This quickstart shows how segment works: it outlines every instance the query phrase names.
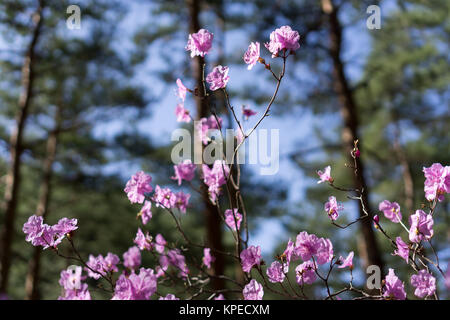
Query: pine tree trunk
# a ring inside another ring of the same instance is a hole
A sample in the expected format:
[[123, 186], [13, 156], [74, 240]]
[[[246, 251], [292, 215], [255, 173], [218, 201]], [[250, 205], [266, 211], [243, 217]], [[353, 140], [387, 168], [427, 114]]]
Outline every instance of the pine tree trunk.
[[35, 50], [38, 39], [40, 35], [42, 24], [42, 13], [44, 1], [40, 0], [37, 8], [33, 15], [34, 28], [30, 43], [28, 47], [22, 69], [22, 77], [21, 82], [22, 90], [18, 104], [18, 112], [16, 116], [16, 125], [12, 133], [10, 140], [10, 155], [11, 163], [6, 178], [4, 201], [5, 223], [1, 235], [0, 256], [1, 268], [0, 293], [7, 293], [8, 280], [11, 262], [11, 250], [14, 234], [14, 224], [18, 201], [18, 194], [21, 180], [20, 177], [21, 156], [23, 149], [22, 141], [25, 126], [33, 93], [32, 91], [33, 87], [34, 74], [33, 69], [35, 62]]
[[[51, 181], [53, 173], [52, 167], [55, 159], [61, 122], [61, 108], [58, 106], [55, 116], [55, 129], [50, 132], [47, 140], [46, 155], [43, 165], [43, 175], [40, 190], [40, 195], [35, 215], [42, 216], [45, 220], [48, 214], [48, 211], [51, 194]], [[34, 247], [34, 252], [32, 260], [29, 261], [28, 272], [26, 278], [26, 298], [29, 300], [40, 300], [39, 283], [39, 279], [41, 256], [42, 249], [39, 247]]]
[[[223, 251], [222, 234], [222, 225], [220, 217], [216, 207], [208, 200], [208, 191], [205, 185], [203, 183], [201, 189], [202, 190], [204, 202], [204, 213], [206, 220], [206, 228], [207, 246], [216, 250]], [[200, 8], [200, 0], [187, 0], [186, 2], [188, 7], [190, 19], [189, 28], [189, 33], [197, 33], [201, 28], [199, 20]], [[197, 56], [192, 59], [192, 71], [196, 86], [202, 96], [203, 80], [203, 66], [205, 63], [205, 59], [201, 57]], [[215, 253], [215, 260], [212, 265], [212, 271], [214, 275], [223, 275], [225, 263], [223, 255]], [[197, 120], [208, 115], [208, 107], [206, 101], [200, 97], [195, 98], [196, 102]], [[213, 278], [211, 283], [213, 288], [217, 290], [223, 289], [225, 285], [223, 279]], [[199, 171], [201, 172], [201, 166], [198, 167]]]
[[[358, 136], [359, 119], [357, 113], [358, 109], [352, 93], [344, 70], [344, 66], [341, 57], [342, 33], [342, 27], [339, 20], [338, 13], [331, 0], [322, 0], [322, 6], [324, 13], [328, 16], [330, 44], [329, 51], [333, 65], [334, 89], [337, 95], [340, 105], [340, 110], [343, 120], [343, 126], [341, 134], [345, 149], [350, 164], [353, 164], [353, 159], [351, 155], [351, 151], [354, 146], [354, 141], [358, 139], [361, 140]], [[383, 263], [372, 225], [372, 212], [369, 202], [369, 192], [366, 180], [366, 175], [364, 165], [360, 158], [356, 158], [358, 169], [358, 177], [354, 177], [354, 187], [364, 191], [362, 201], [369, 214], [368, 218], [361, 220], [360, 224], [361, 232], [361, 237], [359, 243], [359, 253], [362, 259], [365, 268], [370, 265], [377, 265], [383, 271]], [[365, 214], [361, 205], [359, 206], [360, 216], [364, 216]]]

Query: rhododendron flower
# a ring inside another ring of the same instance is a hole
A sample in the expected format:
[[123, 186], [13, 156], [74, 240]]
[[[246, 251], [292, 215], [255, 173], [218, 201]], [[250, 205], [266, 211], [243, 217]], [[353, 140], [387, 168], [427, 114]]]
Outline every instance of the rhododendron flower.
[[270, 43], [265, 43], [265, 47], [272, 53], [272, 57], [277, 57], [279, 50], [289, 50], [293, 51], [297, 50], [300, 46], [299, 44], [300, 36], [297, 31], [292, 30], [290, 26], [283, 26], [273, 31], [270, 35]]
[[180, 163], [176, 165], [174, 165], [174, 168], [175, 176], [170, 178], [178, 181], [178, 185], [181, 185], [182, 181], [183, 180], [190, 181], [194, 178], [195, 174], [196, 165], [192, 163], [190, 159], [185, 159]]
[[353, 251], [348, 254], [348, 255], [345, 259], [341, 256], [339, 259], [340, 264], [341, 263], [338, 267], [339, 268], [343, 268], [348, 267], [351, 269], [353, 269], [353, 261], [354, 253]]
[[242, 250], [240, 254], [241, 263], [243, 271], [247, 273], [251, 271], [252, 267], [256, 265], [260, 265], [261, 261], [261, 250], [260, 246], [254, 247], [256, 246], [251, 246], [246, 249]]
[[318, 176], [319, 174], [320, 179], [317, 183], [319, 184], [320, 183], [328, 181], [329, 183], [333, 182], [333, 178], [331, 176], [331, 166], [326, 166], [323, 172], [321, 170], [317, 171]]
[[169, 260], [169, 263], [179, 269], [180, 273], [179, 276], [185, 278], [186, 278], [189, 272], [189, 270], [186, 265], [185, 258], [181, 253], [179, 249], [173, 249], [168, 251], [167, 256]]
[[80, 289], [82, 284], [81, 282], [82, 280], [81, 273], [82, 275], [82, 268], [83, 267], [79, 266], [74, 267], [76, 268], [70, 267], [65, 270], [61, 271], [59, 283], [65, 290], [73, 290]]
[[404, 242], [403, 241], [401, 237], [397, 237], [396, 240], [397, 250], [394, 251], [394, 254], [399, 256], [403, 258], [406, 262], [407, 264], [409, 261], [409, 246]]
[[203, 252], [204, 254], [203, 258], [202, 259], [203, 263], [207, 268], [211, 268], [211, 263], [216, 260], [215, 259], [211, 254], [210, 251], [212, 250], [209, 248], [204, 248]]
[[213, 114], [208, 118], [203, 117], [195, 123], [195, 129], [196, 133], [201, 141], [202, 141], [204, 145], [207, 145], [210, 140], [208, 136], [208, 131], [210, 130], [219, 129], [222, 125], [222, 119], [219, 117], [216, 118]]
[[175, 207], [176, 201], [176, 195], [168, 188], [161, 188], [158, 184], [155, 188], [155, 192], [153, 196], [153, 200], [155, 201], [157, 207], [162, 206], [167, 209], [169, 209]]
[[383, 212], [386, 218], [390, 220], [395, 223], [399, 223], [402, 219], [402, 215], [400, 211], [400, 207], [398, 203], [396, 202], [392, 202], [392, 203], [387, 200], [383, 200], [379, 205], [379, 210]]
[[141, 264], [141, 254], [139, 249], [137, 246], [133, 246], [128, 249], [128, 251], [123, 254], [123, 258], [124, 262], [123, 261], [124, 266], [128, 268], [133, 270], [138, 268]]
[[134, 241], [134, 242], [138, 247], [141, 250], [151, 250], [152, 248], [152, 242], [151, 244], [152, 238], [149, 236], [148, 231], [145, 236], [144, 234], [140, 228], [139, 227]]
[[161, 297], [157, 300], [181, 300], [175, 296], [176, 295], [171, 294], [167, 294], [165, 297]]
[[191, 118], [189, 110], [185, 109], [183, 105], [184, 104], [177, 104], [176, 108], [175, 109], [175, 113], [177, 120], [177, 122], [184, 122], [189, 123], [191, 120]]
[[68, 234], [77, 229], [78, 229], [77, 223], [77, 219], [61, 218], [58, 222], [53, 228], [56, 233], [62, 235]]
[[80, 289], [74, 290], [64, 290], [64, 295], [59, 297], [58, 296], [58, 300], [91, 300], [90, 292], [88, 290], [88, 285], [86, 284], [82, 284]]
[[43, 223], [43, 217], [34, 215], [29, 217], [28, 221], [23, 225], [23, 231], [26, 235], [26, 241], [30, 242], [34, 246], [42, 246], [44, 250], [50, 247], [56, 248], [58, 244], [62, 241], [67, 234], [77, 229], [77, 219], [72, 219], [64, 218], [60, 219], [56, 225], [50, 226]]
[[42, 234], [44, 230], [43, 225], [43, 217], [41, 216], [33, 215], [29, 217], [27, 222], [23, 225], [23, 231], [26, 235], [26, 241], [31, 242], [34, 246], [38, 245], [36, 243], [36, 239], [38, 239]]
[[168, 268], [170, 264], [169, 257], [168, 259], [167, 255], [161, 255], [159, 258], [159, 263], [163, 274], [165, 274], [165, 272]]
[[435, 277], [434, 277], [424, 269], [421, 269], [417, 275], [412, 275], [411, 278], [411, 285], [416, 288], [414, 294], [418, 297], [423, 298], [426, 296], [430, 296], [434, 294], [436, 290], [436, 281]]
[[248, 70], [251, 70], [253, 67], [258, 61], [260, 57], [260, 43], [258, 42], [251, 42], [251, 43], [248, 48], [243, 57], [244, 62], [248, 65]]
[[159, 253], [162, 254], [164, 251], [167, 244], [167, 242], [161, 234], [157, 234], [155, 238], [155, 242], [156, 242], [155, 246], [155, 250]]
[[315, 267], [313, 262], [311, 261], [307, 261], [297, 266], [295, 270], [296, 278], [297, 283], [302, 286], [306, 283], [307, 284], [312, 284], [317, 278], [315, 271]]
[[342, 204], [339, 204], [334, 196], [330, 196], [328, 200], [329, 201], [325, 203], [324, 208], [324, 209], [327, 213], [330, 219], [334, 221], [335, 220], [339, 217], [339, 212], [343, 210], [343, 208], [344, 208]]
[[144, 204], [139, 213], [138, 216], [140, 216], [143, 224], [146, 225], [148, 221], [152, 218], [152, 214], [151, 209], [152, 205], [151, 201], [145, 200]]
[[203, 177], [203, 181], [208, 187], [208, 192], [212, 202], [216, 201], [217, 197], [220, 193], [220, 187], [226, 183], [226, 179], [228, 176], [230, 171], [229, 167], [224, 160], [215, 160], [212, 168], [210, 168], [205, 164], [202, 165]]
[[209, 30], [201, 29], [196, 33], [190, 34], [188, 40], [186, 47], [185, 46], [186, 51], [191, 51], [191, 58], [198, 56], [204, 57], [208, 53], [212, 46], [213, 34], [208, 31]]
[[[242, 220], [242, 216], [237, 210], [237, 208], [234, 208], [233, 211], [230, 209], [225, 210], [224, 214], [225, 218], [225, 223], [234, 231], [236, 231], [240, 229], [241, 222]], [[233, 213], [234, 210], [234, 215]], [[237, 228], [236, 226], [237, 224]]]
[[268, 269], [267, 267], [266, 273], [270, 282], [275, 283], [279, 282], [283, 282], [285, 278], [284, 269], [283, 271], [283, 266], [280, 262], [276, 261], [274, 261]]
[[183, 84], [181, 80], [178, 78], [176, 81], [176, 82], [178, 89], [177, 94], [180, 99], [184, 102], [186, 98], [186, 94], [188, 90]]
[[309, 235], [307, 232], [303, 231], [297, 236], [295, 247], [295, 254], [301, 257], [303, 261], [310, 260], [314, 255], [316, 258], [319, 265], [330, 262], [333, 256], [333, 247], [330, 239], [320, 238], [313, 234]]
[[450, 193], [450, 166], [445, 166], [445, 167], [438, 163], [434, 163], [433, 165], [427, 168], [423, 167], [423, 171], [426, 179], [424, 185], [425, 196], [427, 200], [432, 201], [437, 197], [438, 201], [444, 201], [444, 194]]
[[128, 198], [131, 203], [143, 203], [145, 199], [145, 193], [151, 192], [152, 188], [150, 184], [152, 180], [151, 176], [147, 174], [142, 171], [140, 171], [133, 175], [127, 183], [124, 190], [127, 194]]
[[388, 299], [405, 300], [406, 298], [406, 293], [404, 289], [404, 285], [395, 274], [394, 270], [390, 268], [388, 274], [385, 279], [385, 284], [383, 288], [383, 292], [384, 290], [383, 296]]
[[315, 255], [317, 259], [317, 263], [320, 265], [327, 263], [331, 261], [333, 256], [333, 246], [330, 240], [325, 238], [320, 238], [318, 242], [318, 244], [317, 251]]
[[119, 264], [120, 260], [118, 256], [116, 254], [108, 253], [105, 258], [104, 260], [106, 268], [105, 270], [109, 272], [118, 272], [118, 269], [117, 264]]
[[206, 78], [206, 80], [209, 84], [210, 90], [214, 91], [218, 89], [225, 88], [228, 82], [230, 77], [228, 76], [229, 68], [226, 66], [217, 65], [219, 66], [214, 67], [213, 71], [208, 74]]
[[185, 194], [185, 193], [181, 191], [175, 194], [176, 199], [175, 204], [176, 208], [178, 208], [182, 213], [186, 213], [186, 209], [188, 205], [191, 195], [189, 194]]
[[281, 257], [281, 259], [283, 263], [284, 268], [284, 272], [287, 273], [289, 270], [289, 265], [291, 261], [298, 260], [299, 256], [297, 255], [296, 250], [295, 243], [290, 240], [289, 238], [287, 246]]
[[224, 294], [220, 294], [213, 299], [215, 300], [225, 300], [225, 299], [223, 295]]
[[152, 295], [156, 292], [157, 284], [157, 278], [154, 274], [154, 270], [150, 269], [141, 268], [138, 275], [133, 271], [131, 275], [127, 276], [123, 274], [119, 277], [116, 283], [115, 289], [115, 293], [112, 299], [115, 300], [149, 300]]
[[244, 106], [242, 106], [242, 112], [244, 116], [244, 119], [247, 120], [248, 120], [248, 118], [252, 116], [257, 114], [258, 113], [249, 108], [247, 108]]
[[432, 228], [434, 223], [432, 216], [428, 214], [421, 210], [416, 210], [415, 214], [410, 216], [409, 221], [410, 225], [409, 238], [411, 242], [415, 242], [417, 243], [423, 240], [429, 240], [433, 236], [434, 232]]
[[118, 272], [117, 264], [121, 261], [117, 255], [110, 253], [108, 253], [105, 259], [101, 254], [96, 257], [92, 255], [89, 255], [89, 259], [86, 263], [87, 267], [84, 269], [88, 272], [88, 276], [97, 280], [102, 276], [105, 276], [109, 272]]
[[253, 279], [244, 287], [243, 292], [243, 296], [245, 300], [262, 300], [264, 293], [263, 286], [254, 279]]

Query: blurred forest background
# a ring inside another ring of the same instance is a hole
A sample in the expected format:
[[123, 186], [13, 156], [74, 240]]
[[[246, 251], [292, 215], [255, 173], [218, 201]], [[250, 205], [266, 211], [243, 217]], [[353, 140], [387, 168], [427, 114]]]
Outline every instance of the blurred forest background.
[[[176, 104], [175, 81], [178, 77], [192, 89], [198, 82], [200, 59], [191, 59], [184, 48], [189, 34], [205, 27], [214, 34], [214, 48], [206, 58], [207, 68], [220, 64], [229, 66], [231, 101], [237, 108], [245, 104], [261, 114], [274, 85], [270, 75], [260, 64], [248, 72], [242, 58], [250, 41], [267, 42], [271, 31], [283, 25], [289, 25], [301, 34], [301, 47], [288, 62], [288, 70], [277, 99], [261, 128], [280, 130], [280, 170], [276, 176], [260, 176], [257, 165], [243, 165], [243, 194], [250, 217], [251, 244], [260, 244], [267, 264], [283, 251], [289, 238], [304, 230], [332, 240], [337, 256], [355, 250], [356, 284], [364, 285], [366, 264], [394, 267], [408, 288], [410, 272], [400, 258], [391, 254], [391, 246], [373, 230], [369, 219], [343, 231], [331, 225], [322, 207], [329, 196], [334, 194], [346, 209], [339, 219], [342, 224], [358, 217], [360, 209], [356, 203], [322, 185], [317, 185], [317, 171], [330, 164], [337, 185], [354, 186], [361, 182], [367, 192], [366, 203], [372, 214], [378, 214], [378, 203], [385, 199], [400, 202], [404, 220], [424, 203], [422, 167], [437, 162], [450, 165], [450, 2], [446, 0], [377, 1], [353, 0], [251, 0], [243, 1], [221, 0], [141, 0], [125, 1], [103, 0], [0, 0], [0, 255], [1, 261], [0, 292], [13, 299], [56, 299], [60, 293], [58, 282], [60, 271], [71, 264], [48, 250], [41, 252], [25, 241], [22, 226], [31, 214], [41, 214], [50, 224], [62, 217], [78, 218], [79, 224], [74, 240], [84, 257], [112, 252], [120, 256], [131, 246], [139, 224], [135, 217], [141, 207], [129, 203], [123, 190], [126, 180], [141, 168], [154, 176], [154, 183], [177, 188], [170, 159], [172, 130], [178, 127], [174, 112]], [[182, 224], [191, 237], [219, 248], [232, 247], [233, 241], [202, 199], [194, 194]], [[444, 270], [450, 257], [450, 204], [448, 198], [440, 204], [435, 220], [435, 244]], [[172, 242], [180, 241], [171, 218], [154, 208], [153, 219], [144, 227], [153, 235], [159, 233]], [[362, 181], [353, 181], [352, 171], [345, 167], [354, 138], [360, 138]], [[366, 7], [375, 4], [381, 7], [381, 29], [368, 30]], [[81, 8], [81, 30], [66, 27], [67, 7], [73, 3]], [[220, 256], [213, 268], [234, 278], [238, 268]], [[185, 105], [198, 118], [212, 112], [190, 97]], [[215, 110], [230, 120], [221, 96], [217, 95]], [[399, 234], [402, 230], [382, 217], [381, 222], [390, 234]], [[339, 272], [332, 286], [349, 280], [348, 272]], [[167, 291], [183, 297], [184, 287], [169, 287]], [[322, 289], [310, 286], [309, 295], [320, 297]], [[142, 264], [153, 267], [153, 257], [144, 255]], [[91, 293], [96, 298], [108, 298], [99, 290]], [[440, 279], [439, 288], [442, 295], [446, 288]], [[270, 60], [265, 48], [261, 48], [263, 57]], [[201, 252], [192, 251], [193, 255], [201, 259]], [[69, 252], [70, 248], [62, 246], [60, 250]], [[254, 121], [244, 124], [250, 128]], [[218, 287], [228, 284], [214, 283]]]

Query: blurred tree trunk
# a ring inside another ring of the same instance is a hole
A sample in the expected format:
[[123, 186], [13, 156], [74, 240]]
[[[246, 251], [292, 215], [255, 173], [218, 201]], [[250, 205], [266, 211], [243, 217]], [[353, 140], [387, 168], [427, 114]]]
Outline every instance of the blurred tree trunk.
[[34, 26], [31, 40], [28, 46], [22, 68], [22, 77], [21, 82], [22, 90], [18, 104], [18, 111], [16, 117], [16, 124], [10, 139], [10, 158], [11, 160], [10, 167], [7, 173], [6, 178], [4, 201], [5, 223], [1, 235], [1, 246], [0, 251], [1, 259], [1, 268], [0, 293], [7, 293], [8, 280], [11, 262], [11, 250], [14, 234], [14, 224], [18, 201], [18, 193], [21, 180], [20, 177], [21, 156], [23, 149], [22, 143], [25, 124], [29, 112], [29, 108], [33, 94], [33, 88], [35, 56], [35, 49], [41, 32], [42, 22], [42, 12], [44, 5], [44, 0], [39, 0], [37, 9], [32, 16]]
[[[43, 165], [43, 173], [38, 204], [37, 203], [36, 215], [42, 216], [45, 220], [48, 214], [48, 211], [51, 194], [51, 180], [53, 175], [53, 171], [52, 169], [56, 154], [57, 147], [61, 126], [61, 107], [58, 105], [55, 115], [55, 128], [49, 132], [46, 148], [46, 154]], [[34, 252], [32, 260], [29, 261], [28, 272], [26, 278], [26, 298], [29, 300], [40, 300], [39, 284], [40, 276], [39, 278], [42, 248], [38, 247], [34, 247]]]
[[[222, 223], [217, 209], [209, 200], [208, 190], [204, 184], [202, 184], [201, 189], [203, 194], [204, 204], [204, 212], [206, 220], [206, 229], [207, 245], [213, 249], [223, 251], [222, 234]], [[208, 116], [208, 106], [205, 99], [202, 98], [203, 92], [203, 67], [205, 63], [205, 59], [199, 56], [197, 56], [192, 59], [192, 71], [199, 94], [195, 99], [196, 103], [197, 119]], [[199, 16], [201, 8], [201, 0], [186, 0], [190, 18], [189, 25], [189, 33], [197, 33], [201, 28], [199, 20]], [[214, 275], [223, 275], [225, 263], [224, 256], [213, 252], [216, 260], [212, 263], [212, 271]], [[213, 278], [211, 283], [213, 288], [217, 290], [223, 289], [225, 287], [223, 279]], [[198, 166], [201, 173], [201, 165]]]
[[[341, 57], [342, 33], [342, 27], [338, 15], [338, 11], [331, 0], [322, 0], [322, 8], [328, 19], [330, 43], [329, 51], [333, 64], [334, 88], [339, 100], [341, 114], [343, 119], [342, 138], [345, 147], [345, 151], [348, 156], [349, 163], [353, 165], [353, 159], [351, 155], [351, 151], [354, 146], [354, 141], [358, 139], [361, 141], [358, 137], [359, 120], [357, 114], [358, 108], [356, 104], [345, 73], [343, 63]], [[356, 161], [358, 168], [358, 177], [354, 176], [354, 187], [364, 191], [362, 201], [369, 214], [369, 218], [361, 220], [360, 224], [361, 232], [361, 238], [358, 242], [360, 254], [365, 268], [369, 265], [377, 265], [383, 271], [383, 261], [376, 240], [374, 231], [372, 227], [372, 212], [369, 202], [369, 192], [366, 180], [365, 169], [362, 160], [358, 157]], [[360, 216], [365, 216], [361, 203], [359, 206]]]

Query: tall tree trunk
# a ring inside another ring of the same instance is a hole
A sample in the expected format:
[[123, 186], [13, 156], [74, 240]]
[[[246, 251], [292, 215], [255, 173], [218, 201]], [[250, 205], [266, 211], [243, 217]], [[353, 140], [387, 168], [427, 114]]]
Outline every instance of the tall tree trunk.
[[[354, 146], [354, 141], [358, 139], [361, 140], [358, 136], [359, 119], [357, 113], [358, 109], [348, 82], [341, 57], [342, 33], [342, 27], [339, 20], [338, 11], [331, 0], [322, 0], [322, 7], [324, 12], [328, 18], [330, 43], [329, 51], [333, 64], [334, 89], [338, 97], [340, 105], [340, 110], [343, 120], [343, 126], [341, 134], [345, 149], [345, 151], [349, 158], [349, 162], [353, 163], [351, 152]], [[354, 187], [364, 191], [362, 201], [369, 214], [368, 219], [364, 219], [360, 221], [361, 234], [361, 238], [358, 242], [359, 246], [360, 255], [363, 259], [365, 268], [369, 265], [378, 265], [383, 271], [383, 261], [378, 246], [372, 226], [372, 211], [369, 202], [369, 192], [367, 184], [364, 165], [359, 157], [355, 159], [358, 167], [358, 177], [354, 177]], [[365, 214], [361, 205], [359, 206], [360, 216], [364, 216]]]
[[42, 12], [44, 5], [44, 0], [39, 0], [37, 9], [33, 14], [32, 19], [34, 23], [34, 27], [30, 43], [28, 47], [22, 69], [22, 77], [21, 82], [22, 90], [18, 104], [18, 112], [16, 116], [16, 125], [12, 133], [10, 140], [10, 155], [11, 163], [6, 178], [4, 201], [5, 223], [1, 235], [0, 259], [1, 263], [0, 293], [6, 293], [8, 284], [9, 273], [11, 262], [11, 248], [14, 235], [14, 224], [16, 213], [19, 187], [21, 182], [20, 177], [21, 156], [23, 149], [22, 141], [25, 124], [27, 118], [32, 97], [34, 74], [33, 70], [35, 62], [35, 50], [38, 39], [40, 35], [42, 24]]
[[[220, 217], [216, 207], [208, 200], [209, 196], [206, 186], [202, 184], [202, 191], [204, 200], [204, 212], [206, 220], [206, 229], [207, 245], [213, 249], [223, 251], [222, 234], [222, 225]], [[192, 72], [200, 96], [195, 97], [197, 113], [197, 120], [208, 115], [208, 107], [205, 99], [200, 98], [203, 94], [202, 90], [203, 86], [203, 67], [205, 63], [205, 59], [199, 56], [192, 59]], [[189, 33], [197, 33], [201, 28], [199, 19], [201, 0], [186, 0], [190, 18], [189, 27]], [[224, 271], [225, 261], [224, 256], [216, 253], [215, 256], [215, 260], [212, 265], [212, 271], [214, 275], [223, 275]], [[212, 287], [217, 290], [225, 288], [224, 282], [222, 279], [214, 278], [212, 280]], [[200, 165], [198, 169], [202, 169]]]
[[[37, 203], [36, 215], [42, 216], [45, 220], [48, 214], [48, 211], [51, 194], [51, 181], [53, 174], [53, 164], [55, 159], [61, 123], [61, 107], [57, 107], [57, 110], [55, 114], [55, 128], [49, 133], [46, 148], [46, 155], [43, 164], [43, 173], [38, 204]], [[30, 300], [40, 300], [39, 283], [39, 279], [41, 256], [42, 249], [39, 247], [34, 247], [34, 252], [32, 260], [29, 261], [28, 272], [26, 278], [26, 298]]]

